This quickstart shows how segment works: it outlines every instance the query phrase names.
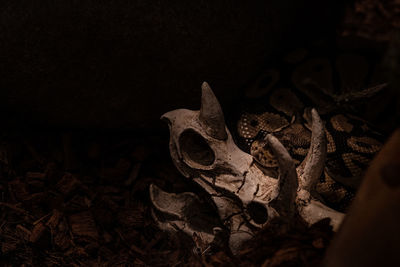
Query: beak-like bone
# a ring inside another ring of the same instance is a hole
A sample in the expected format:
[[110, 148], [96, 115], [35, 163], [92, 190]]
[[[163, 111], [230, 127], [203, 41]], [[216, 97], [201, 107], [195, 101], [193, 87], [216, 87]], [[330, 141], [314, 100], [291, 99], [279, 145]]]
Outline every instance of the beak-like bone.
[[[179, 193], [179, 194], [165, 192], [154, 184], [151, 184], [149, 189], [150, 193], [150, 198], [155, 208], [152, 213], [154, 218], [159, 225], [161, 229], [171, 232], [175, 232], [178, 230], [182, 231], [191, 236], [195, 233], [200, 234], [206, 243], [211, 243], [215, 236], [214, 229], [222, 229], [220, 222], [215, 216], [210, 216], [207, 208], [198, 197], [198, 196], [190, 192]], [[163, 221], [162, 216], [167, 217]], [[163, 216], [156, 215], [159, 213]]]
[[165, 192], [155, 185], [151, 184], [150, 187], [150, 198], [153, 204], [157, 209], [165, 214], [175, 217], [179, 219], [185, 219], [185, 210], [191, 203], [200, 202], [199, 198], [195, 194], [188, 192], [183, 193], [179, 194]]

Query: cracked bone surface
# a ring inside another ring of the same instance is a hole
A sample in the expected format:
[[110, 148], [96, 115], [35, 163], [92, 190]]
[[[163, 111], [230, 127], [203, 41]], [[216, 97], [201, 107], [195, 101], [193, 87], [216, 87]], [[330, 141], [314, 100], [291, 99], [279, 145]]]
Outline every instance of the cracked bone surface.
[[189, 214], [195, 204], [201, 201], [192, 193], [186, 193], [176, 194], [168, 193], [152, 185], [150, 189], [150, 195], [156, 211], [169, 215], [173, 215], [170, 220], [161, 221], [158, 217], [154, 216], [162, 229], [173, 231], [181, 230], [191, 235], [195, 232], [203, 235], [208, 242], [212, 242], [215, 229], [221, 229], [227, 233], [229, 245], [233, 253], [237, 252], [245, 241], [249, 240], [261, 228], [267, 225], [272, 219], [277, 217], [289, 221], [295, 214], [299, 214], [309, 225], [321, 219], [329, 217], [335, 231], [343, 219], [344, 214], [329, 208], [315, 198], [313, 189], [323, 170], [326, 156], [326, 144], [323, 124], [316, 110], [312, 109], [312, 132], [311, 143], [307, 156], [297, 169], [293, 160], [279, 140], [272, 135], [268, 135], [265, 140], [269, 145], [278, 161], [279, 171], [278, 177], [271, 177], [263, 173], [254, 162], [252, 156], [239, 149], [234, 142], [228, 128], [226, 127], [222, 110], [218, 101], [208, 84], [204, 82], [202, 86], [201, 111], [195, 111], [184, 109], [174, 110], [163, 115], [161, 119], [167, 121], [170, 131], [170, 141], [169, 145], [171, 156], [175, 165], [184, 176], [191, 179], [200, 185], [210, 196], [218, 213], [222, 228], [215, 221], [213, 225], [209, 219], [203, 228], [189, 220], [194, 216]]

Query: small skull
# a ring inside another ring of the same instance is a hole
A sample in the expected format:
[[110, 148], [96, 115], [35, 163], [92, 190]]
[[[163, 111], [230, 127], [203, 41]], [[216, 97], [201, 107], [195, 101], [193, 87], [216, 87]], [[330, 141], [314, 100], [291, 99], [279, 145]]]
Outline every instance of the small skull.
[[257, 231], [276, 216], [289, 221], [297, 212], [310, 224], [327, 217], [331, 218], [331, 223], [336, 230], [342, 219], [343, 214], [330, 209], [314, 198], [314, 185], [320, 176], [323, 169], [326, 155], [326, 148], [325, 135], [322, 122], [316, 111], [312, 109], [312, 133], [310, 149], [304, 161], [297, 169], [287, 150], [273, 135], [268, 135], [265, 139], [276, 159], [280, 174], [276, 177], [269, 176], [258, 167], [252, 156], [239, 149], [234, 142], [225, 122], [221, 107], [217, 99], [208, 84], [204, 82], [202, 86], [201, 110], [197, 111], [182, 109], [175, 110], [164, 114], [161, 118], [167, 121], [170, 129], [170, 151], [174, 164], [184, 176], [193, 180], [206, 190], [214, 204], [219, 216], [220, 226], [216, 222], [201, 229], [189, 220], [194, 217], [188, 215], [188, 211], [194, 207], [193, 203], [200, 203], [194, 193], [184, 193], [180, 196], [171, 193], [167, 193], [152, 185], [150, 189], [150, 196], [156, 210], [165, 213], [175, 215], [173, 220], [161, 222], [156, 218], [163, 229], [175, 231], [179, 229], [191, 235], [199, 231], [210, 244], [214, 241], [216, 232], [226, 231], [229, 239], [230, 248], [234, 253], [238, 251], [243, 243], [255, 235]]

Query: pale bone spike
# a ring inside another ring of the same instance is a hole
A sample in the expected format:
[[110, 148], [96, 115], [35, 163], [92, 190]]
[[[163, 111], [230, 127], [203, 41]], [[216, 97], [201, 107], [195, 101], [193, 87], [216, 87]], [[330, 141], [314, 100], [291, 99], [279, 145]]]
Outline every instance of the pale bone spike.
[[212, 137], [219, 140], [227, 140], [227, 133], [226, 133], [224, 116], [220, 105], [216, 97], [207, 82], [203, 82], [202, 87], [201, 107], [200, 112], [199, 119], [202, 126], [207, 134]]
[[286, 149], [278, 139], [269, 133], [266, 137], [266, 140], [269, 144], [274, 154], [277, 159], [279, 168], [278, 185], [278, 194], [273, 203], [274, 208], [277, 209], [278, 213], [284, 212], [286, 216], [290, 216], [289, 217], [295, 213], [295, 206], [296, 194], [298, 186], [298, 181], [296, 169], [295, 164], [293, 160]]
[[326, 158], [327, 148], [325, 133], [323, 123], [320, 117], [314, 107], [311, 111], [312, 121], [312, 130], [311, 143], [306, 158], [302, 164], [303, 168], [300, 173], [300, 188], [309, 192], [311, 192], [322, 173], [324, 168]]

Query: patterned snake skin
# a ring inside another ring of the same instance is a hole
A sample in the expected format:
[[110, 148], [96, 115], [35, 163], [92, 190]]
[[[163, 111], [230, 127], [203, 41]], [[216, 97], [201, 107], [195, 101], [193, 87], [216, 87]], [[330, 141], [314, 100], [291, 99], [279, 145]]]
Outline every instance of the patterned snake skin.
[[[310, 124], [310, 107], [316, 107], [324, 122], [327, 141], [327, 157], [325, 169], [316, 188], [319, 198], [331, 207], [340, 211], [345, 211], [352, 199], [361, 180], [364, 171], [376, 152], [380, 150], [384, 140], [383, 135], [379, 133], [366, 121], [356, 116], [352, 115], [350, 111], [352, 96], [363, 90], [368, 83], [367, 79], [368, 68], [362, 64], [368, 65], [361, 56], [345, 54], [332, 59], [319, 57], [306, 58], [307, 51], [303, 50], [297, 52], [286, 58], [286, 62], [281, 69], [272, 68], [265, 71], [254, 85], [247, 87], [245, 93], [246, 101], [238, 115], [236, 139], [242, 149], [252, 154], [260, 167], [271, 173], [277, 171], [277, 163], [263, 139], [269, 133], [273, 133], [285, 146], [297, 164], [301, 164], [307, 153], [311, 137]], [[355, 60], [362, 67], [350, 68]], [[372, 95], [367, 92], [365, 96]]]

